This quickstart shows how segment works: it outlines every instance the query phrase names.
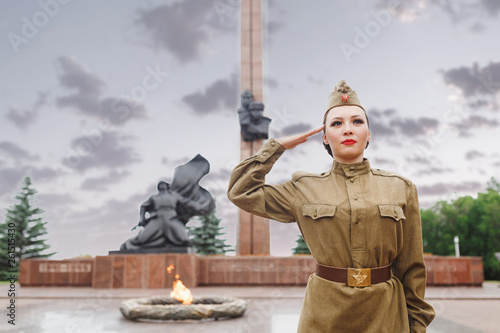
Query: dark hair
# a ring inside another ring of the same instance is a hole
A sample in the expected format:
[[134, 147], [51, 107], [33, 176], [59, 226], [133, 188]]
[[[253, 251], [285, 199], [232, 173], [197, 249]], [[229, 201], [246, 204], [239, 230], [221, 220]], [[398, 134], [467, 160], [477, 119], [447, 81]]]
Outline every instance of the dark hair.
[[162, 184], [166, 184], [168, 190], [170, 187], [169, 183], [168, 183], [164, 181], [159, 181], [157, 185], [157, 190], [160, 190], [160, 185]]
[[[326, 122], [327, 116], [329, 113], [333, 108], [327, 110], [324, 115], [323, 125], [325, 125], [323, 129], [323, 134], [326, 134]], [[326, 149], [329, 154], [333, 157], [333, 154], [329, 145], [324, 143], [324, 140], [323, 143], [325, 149]], [[364, 111], [367, 122], [368, 127], [370, 130], [370, 125], [367, 113], [366, 112], [363, 108], [362, 110]], [[369, 144], [369, 142], [368, 140], [365, 149], [368, 148]]]

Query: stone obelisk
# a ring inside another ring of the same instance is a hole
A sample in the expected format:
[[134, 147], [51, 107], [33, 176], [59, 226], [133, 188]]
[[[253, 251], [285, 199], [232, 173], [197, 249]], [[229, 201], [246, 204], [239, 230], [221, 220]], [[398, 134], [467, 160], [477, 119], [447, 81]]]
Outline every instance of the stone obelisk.
[[[263, 82], [262, 63], [262, 19], [261, 4], [262, 0], [241, 0], [241, 92], [249, 89], [252, 93], [255, 101], [262, 101], [263, 96], [262, 89]], [[240, 210], [239, 217], [239, 221], [237, 249], [238, 254], [243, 255], [270, 255], [269, 227], [269, 220]], [[263, 146], [263, 140], [245, 141], [241, 137], [241, 152], [240, 156], [241, 160], [245, 159], [255, 154]]]

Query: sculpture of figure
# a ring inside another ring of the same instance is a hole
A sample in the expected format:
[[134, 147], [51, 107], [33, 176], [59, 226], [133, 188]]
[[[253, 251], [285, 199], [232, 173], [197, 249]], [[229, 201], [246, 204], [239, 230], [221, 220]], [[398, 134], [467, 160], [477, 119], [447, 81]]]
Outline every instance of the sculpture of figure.
[[244, 90], [241, 96], [241, 107], [246, 110], [248, 110], [250, 104], [253, 100], [253, 94], [248, 90]]
[[[214, 202], [210, 193], [198, 184], [199, 180], [209, 172], [209, 162], [199, 154], [185, 165], [178, 166], [175, 170], [173, 180], [171, 185], [164, 181], [160, 181], [157, 186], [158, 194], [153, 195], [141, 205], [139, 225], [144, 227], [137, 236], [129, 239], [121, 245], [120, 251], [147, 248], [163, 248], [168, 246], [187, 247], [192, 245], [188, 237], [185, 225], [192, 216], [208, 214], [214, 207]], [[150, 214], [146, 218], [146, 213]]]
[[253, 97], [249, 90], [245, 90], [241, 96], [241, 106], [238, 110], [239, 120], [241, 129], [241, 133], [244, 141], [252, 141], [260, 139], [268, 139], [269, 126], [271, 119], [263, 116], [264, 104], [260, 102], [252, 101]]

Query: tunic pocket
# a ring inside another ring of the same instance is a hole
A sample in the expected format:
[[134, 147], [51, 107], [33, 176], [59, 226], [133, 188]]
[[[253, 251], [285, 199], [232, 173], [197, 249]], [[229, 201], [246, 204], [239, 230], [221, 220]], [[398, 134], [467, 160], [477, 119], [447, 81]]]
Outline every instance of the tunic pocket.
[[389, 204], [385, 204], [383, 205], [378, 205], [381, 217], [388, 217], [393, 219], [396, 221], [398, 221], [406, 219], [404, 215], [403, 210], [400, 206], [396, 205]]
[[329, 205], [325, 204], [305, 204], [302, 208], [303, 215], [311, 218], [315, 220], [320, 218], [327, 217], [333, 217], [335, 214], [336, 210], [336, 206]]

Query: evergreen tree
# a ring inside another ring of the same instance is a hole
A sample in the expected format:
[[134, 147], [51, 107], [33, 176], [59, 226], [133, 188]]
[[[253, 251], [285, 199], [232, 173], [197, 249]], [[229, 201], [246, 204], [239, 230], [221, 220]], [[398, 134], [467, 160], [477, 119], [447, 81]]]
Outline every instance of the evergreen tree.
[[208, 214], [197, 217], [201, 225], [196, 227], [188, 227], [189, 234], [192, 236], [193, 245], [199, 254], [206, 255], [217, 255], [224, 254], [231, 250], [229, 245], [225, 245], [225, 240], [218, 238], [226, 233], [220, 231], [224, 228], [219, 226], [221, 220], [215, 216], [215, 209]]
[[21, 259], [36, 258], [45, 258], [53, 255], [55, 253], [44, 253], [50, 248], [43, 236], [47, 235], [46, 224], [48, 223], [43, 221], [43, 217], [38, 216], [44, 212], [39, 208], [33, 207], [31, 202], [37, 191], [31, 187], [31, 179], [25, 176], [21, 192], [15, 197], [19, 202], [7, 210], [5, 222], [0, 223], [0, 280], [4, 280], [13, 274], [17, 276], [19, 269], [19, 262]]
[[311, 254], [311, 253], [302, 235], [299, 235], [299, 238], [294, 242], [298, 243], [296, 247], [292, 249], [294, 255], [301, 254]]

